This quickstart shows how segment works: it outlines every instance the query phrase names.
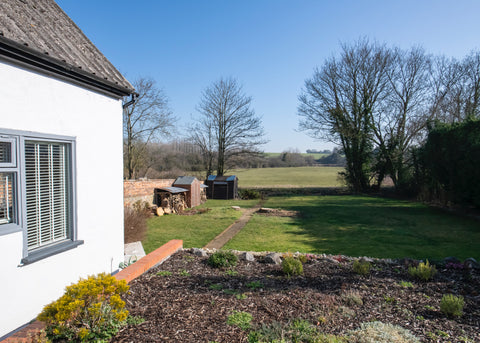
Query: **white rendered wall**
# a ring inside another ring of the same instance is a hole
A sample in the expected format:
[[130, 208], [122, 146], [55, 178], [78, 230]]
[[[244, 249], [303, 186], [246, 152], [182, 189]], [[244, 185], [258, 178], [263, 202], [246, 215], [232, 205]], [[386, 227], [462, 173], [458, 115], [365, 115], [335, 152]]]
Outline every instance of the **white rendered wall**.
[[65, 287], [82, 277], [103, 272], [109, 273], [116, 270], [123, 259], [123, 180], [122, 145], [122, 107], [120, 101], [65, 82], [5, 63], [0, 60], [0, 128], [76, 137], [76, 179], [78, 239], [86, 242], [76, 248], [24, 266], [19, 266], [22, 255], [23, 232], [0, 235], [0, 337], [35, 318], [45, 305], [62, 295]]

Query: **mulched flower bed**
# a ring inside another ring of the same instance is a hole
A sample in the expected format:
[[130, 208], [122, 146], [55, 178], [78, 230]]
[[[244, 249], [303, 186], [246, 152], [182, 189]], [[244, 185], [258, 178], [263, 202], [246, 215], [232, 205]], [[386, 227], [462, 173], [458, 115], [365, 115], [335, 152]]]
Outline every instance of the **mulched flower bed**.
[[[227, 323], [227, 317], [235, 311], [249, 312], [253, 317], [253, 328], [276, 321], [284, 323], [299, 318], [307, 320], [322, 332], [334, 334], [344, 334], [359, 327], [361, 322], [378, 321], [399, 325], [409, 330], [424, 342], [480, 342], [480, 274], [478, 270], [440, 268], [432, 281], [424, 282], [414, 280], [408, 273], [408, 266], [399, 261], [374, 260], [369, 276], [358, 275], [352, 271], [352, 259], [339, 256], [309, 256], [309, 261], [304, 264], [304, 272], [302, 276], [287, 278], [282, 272], [281, 265], [265, 264], [263, 256], [256, 256], [255, 261], [249, 262], [241, 260], [233, 271], [214, 269], [206, 264], [207, 257], [196, 256], [188, 249], [175, 254], [161, 265], [149, 271], [131, 283], [130, 293], [126, 298], [127, 308], [132, 315], [144, 317], [146, 321], [139, 325], [125, 327], [112, 342], [248, 342], [248, 332]], [[440, 300], [444, 294], [464, 295], [465, 301], [464, 315], [459, 318], [449, 318], [439, 310]], [[170, 271], [172, 275], [167, 275], [159, 271]]]

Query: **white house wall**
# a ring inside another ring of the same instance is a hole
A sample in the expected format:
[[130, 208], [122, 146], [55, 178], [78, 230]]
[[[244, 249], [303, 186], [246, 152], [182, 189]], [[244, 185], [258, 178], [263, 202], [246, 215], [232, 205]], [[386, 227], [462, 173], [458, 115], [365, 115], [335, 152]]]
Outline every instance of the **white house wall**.
[[116, 270], [123, 259], [123, 221], [122, 110], [120, 101], [62, 81], [5, 63], [0, 61], [0, 128], [76, 137], [77, 223], [79, 241], [84, 239], [84, 244], [73, 249], [24, 266], [19, 266], [22, 256], [22, 231], [0, 236], [0, 253], [2, 257], [0, 264], [0, 337], [6, 334], [36, 317], [43, 307], [63, 294], [64, 288], [82, 277], [102, 272], [109, 273]]

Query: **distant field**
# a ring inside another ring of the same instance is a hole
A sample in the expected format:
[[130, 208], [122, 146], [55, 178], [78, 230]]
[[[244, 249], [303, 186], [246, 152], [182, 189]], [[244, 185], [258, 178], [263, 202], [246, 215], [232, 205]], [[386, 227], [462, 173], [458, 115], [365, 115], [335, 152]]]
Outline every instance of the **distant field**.
[[[321, 158], [322, 157], [328, 156], [328, 154], [320, 153], [302, 153], [299, 155], [306, 156], [311, 156], [316, 160]], [[277, 157], [281, 155], [283, 153], [272, 153], [268, 152], [270, 153], [265, 153], [263, 154], [267, 157]]]
[[246, 169], [238, 169], [227, 172], [231, 175], [234, 174], [239, 178], [239, 188], [288, 188], [311, 187], [340, 187], [344, 185], [338, 180], [338, 173], [344, 169], [340, 167], [290, 167], [286, 168], [268, 168]]

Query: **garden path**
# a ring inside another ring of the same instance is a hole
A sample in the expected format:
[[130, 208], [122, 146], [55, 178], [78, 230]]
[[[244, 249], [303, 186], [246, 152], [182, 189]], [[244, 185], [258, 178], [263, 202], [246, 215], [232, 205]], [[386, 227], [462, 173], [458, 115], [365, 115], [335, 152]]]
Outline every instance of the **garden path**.
[[234, 223], [231, 225], [211, 241], [203, 248], [207, 249], [220, 249], [239, 232], [243, 229], [243, 228], [248, 222], [256, 211], [262, 206], [262, 202], [260, 202], [252, 208], [245, 209], [241, 209], [243, 212], [242, 216]]

